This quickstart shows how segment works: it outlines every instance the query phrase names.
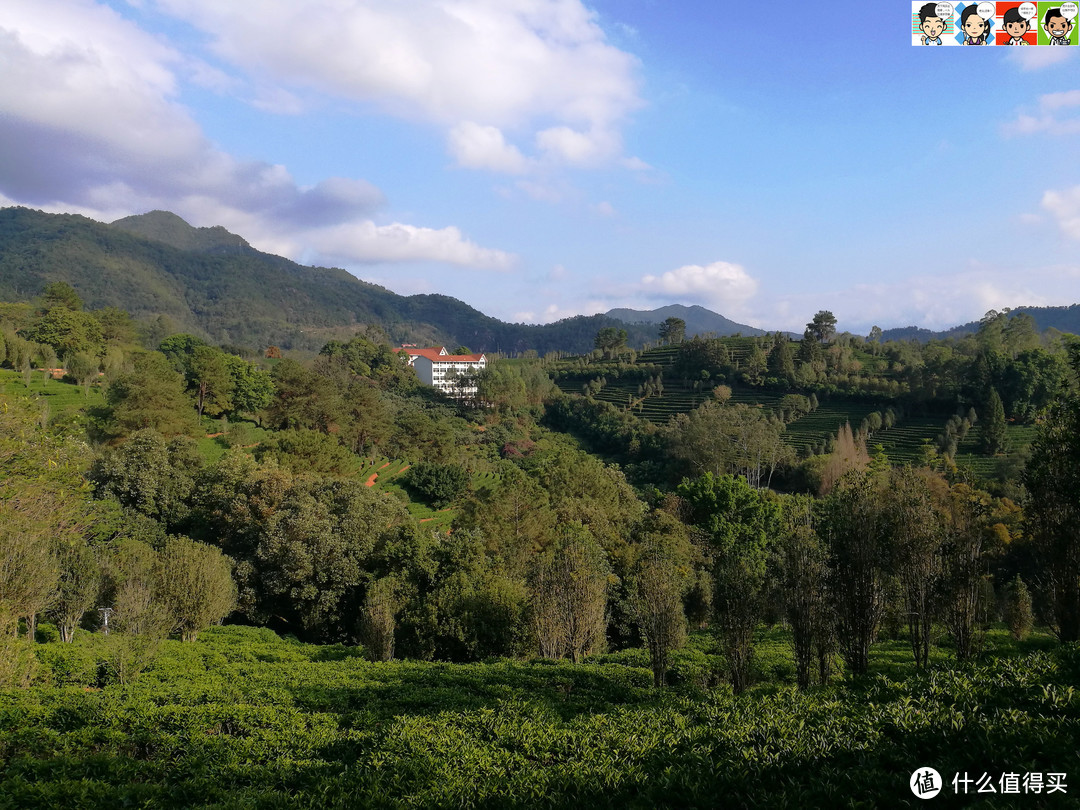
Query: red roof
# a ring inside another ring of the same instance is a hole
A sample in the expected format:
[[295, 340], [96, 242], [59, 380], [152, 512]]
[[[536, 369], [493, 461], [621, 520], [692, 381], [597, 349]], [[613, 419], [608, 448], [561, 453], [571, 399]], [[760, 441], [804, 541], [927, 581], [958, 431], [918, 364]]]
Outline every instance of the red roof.
[[445, 354], [445, 347], [430, 347], [421, 349], [417, 348], [402, 347], [393, 351], [405, 351], [412, 357], [422, 356], [434, 362], [478, 362], [485, 357], [483, 353], [475, 354], [455, 355]]

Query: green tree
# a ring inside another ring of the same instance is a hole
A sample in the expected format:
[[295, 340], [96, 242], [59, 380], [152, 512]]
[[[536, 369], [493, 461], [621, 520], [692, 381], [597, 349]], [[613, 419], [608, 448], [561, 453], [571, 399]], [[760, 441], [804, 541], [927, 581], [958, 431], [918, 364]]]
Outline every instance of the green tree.
[[1013, 358], [1026, 351], [1030, 351], [1039, 348], [1040, 342], [1036, 322], [1032, 316], [1025, 312], [1017, 312], [1010, 317], [1002, 329], [1002, 336], [1006, 353]]
[[0, 630], [14, 635], [19, 617], [27, 620], [27, 639], [33, 641], [36, 616], [50, 605], [54, 597], [60, 575], [58, 563], [51, 537], [61, 505], [61, 496], [38, 487], [25, 486], [17, 494], [0, 499], [0, 617], [8, 624]]
[[394, 658], [397, 614], [401, 610], [400, 585], [395, 577], [384, 577], [371, 584], [365, 597], [360, 624], [360, 638], [369, 657], [374, 661], [390, 661]]
[[230, 399], [233, 410], [238, 413], [257, 414], [269, 406], [273, 398], [274, 387], [271, 375], [254, 364], [233, 355], [225, 355], [224, 360], [231, 382]]
[[47, 612], [56, 625], [62, 641], [70, 643], [73, 639], [75, 630], [79, 625], [87, 611], [95, 607], [104, 583], [102, 566], [97, 551], [79, 538], [58, 544], [56, 555], [59, 576], [55, 595]]
[[88, 352], [97, 355], [101, 350], [103, 341], [99, 323], [91, 314], [72, 310], [64, 306], [55, 306], [44, 313], [22, 332], [23, 337], [31, 341], [48, 345], [59, 355], [65, 358], [77, 352]]
[[696, 476], [710, 471], [713, 475], [731, 474], [744, 476], [753, 487], [768, 486], [775, 471], [790, 459], [792, 453], [782, 439], [783, 423], [769, 418], [765, 412], [741, 403], [726, 406], [715, 402], [707, 401], [689, 414], [678, 414], [664, 431], [673, 457], [683, 462], [686, 468]]
[[256, 457], [261, 461], [272, 458], [283, 468], [295, 474], [305, 473], [333, 476], [345, 476], [357, 469], [357, 458], [334, 436], [307, 429], [279, 431], [261, 443], [255, 450]]
[[47, 311], [58, 307], [67, 309], [74, 312], [82, 312], [84, 304], [81, 298], [71, 285], [63, 281], [49, 283], [45, 288], [42, 301], [42, 308]]
[[659, 337], [667, 343], [680, 343], [684, 340], [686, 331], [686, 323], [683, 319], [673, 316], [668, 318], [659, 326]]
[[197, 412], [200, 418], [205, 414], [214, 417], [232, 409], [231, 395], [233, 387], [233, 378], [225, 355], [221, 350], [207, 346], [196, 346], [190, 359], [189, 372], [189, 387], [195, 398]]
[[109, 626], [118, 636], [112, 645], [107, 664], [112, 673], [121, 684], [130, 683], [152, 664], [160, 648], [160, 642], [170, 631], [170, 620], [160, 596], [160, 568], [156, 551], [146, 543], [130, 539], [123, 539], [113, 543], [106, 567], [107, 576], [106, 601], [112, 608]]
[[868, 667], [870, 645], [876, 638], [886, 603], [886, 582], [889, 560], [887, 525], [881, 508], [885, 498], [884, 475], [854, 470], [846, 474], [824, 500], [821, 509], [820, 533], [829, 551], [831, 573], [830, 592], [836, 606], [838, 639], [844, 658], [852, 672], [865, 675]]
[[155, 352], [137, 356], [133, 362], [133, 370], [117, 377], [105, 392], [114, 433], [123, 436], [145, 428], [151, 428], [164, 435], [189, 434], [198, 430], [197, 419], [185, 391], [183, 378], [172, 367], [164, 355]]
[[1006, 596], [1005, 615], [1005, 621], [1011, 635], [1018, 641], [1023, 641], [1029, 636], [1034, 624], [1033, 605], [1031, 595], [1027, 586], [1018, 573], [1010, 585]]
[[458, 499], [468, 488], [470, 477], [467, 471], [459, 465], [421, 462], [412, 466], [407, 474], [406, 485], [434, 508], [441, 509]]
[[201, 466], [201, 461], [189, 440], [177, 439], [170, 441], [152, 428], [134, 432], [128, 440], [118, 447], [107, 450], [95, 464], [90, 474], [99, 496], [109, 495], [115, 498], [124, 506], [168, 525], [176, 525], [186, 518], [188, 511], [187, 503], [194, 486], [194, 478]]
[[594, 342], [595, 347], [603, 351], [605, 357], [610, 358], [616, 354], [620, 348], [625, 346], [627, 338], [627, 330], [615, 327], [603, 327], [596, 335]]
[[944, 539], [942, 529], [944, 521], [939, 504], [947, 487], [944, 480], [927, 470], [906, 467], [890, 470], [888, 474], [889, 497], [884, 505], [891, 556], [891, 568], [899, 582], [905, 597], [909, 639], [917, 668], [924, 669], [928, 664], [931, 639], [933, 588], [939, 576], [939, 551]]
[[834, 624], [828, 590], [829, 572], [827, 551], [816, 533], [813, 500], [806, 496], [796, 496], [783, 500], [783, 527], [777, 547], [778, 583], [786, 615], [791, 628], [796, 664], [796, 682], [803, 690], [810, 685], [816, 655], [821, 683], [827, 683], [834, 635]]
[[768, 359], [766, 353], [756, 341], [752, 346], [749, 355], [743, 368], [742, 375], [744, 380], [748, 385], [755, 386], [759, 386], [764, 383], [765, 375], [768, 369]]
[[584, 656], [598, 651], [604, 642], [608, 588], [612, 571], [606, 554], [589, 530], [580, 524], [563, 524], [558, 528], [555, 541], [538, 557], [530, 580], [532, 624], [542, 656], [552, 658], [568, 656], [575, 664]]
[[106, 565], [106, 590], [113, 608], [113, 613], [110, 619], [110, 627], [121, 633], [144, 636], [149, 640], [163, 638], [170, 630], [170, 620], [161, 597], [161, 571], [157, 553], [149, 544], [136, 540], [124, 538], [112, 544]]
[[705, 371], [710, 377], [724, 373], [730, 363], [730, 356], [728, 350], [720, 340], [698, 337], [694, 337], [680, 345], [675, 365], [676, 370], [688, 379], [698, 377]]
[[762, 616], [771, 539], [779, 534], [782, 513], [773, 496], [750, 487], [743, 478], [729, 475], [717, 476], [707, 473], [698, 479], [682, 481], [675, 492], [687, 501], [691, 521], [707, 541], [712, 558], [711, 563], [715, 584], [714, 607], [716, 621], [727, 658], [733, 689], [741, 693], [749, 684], [754, 632]]
[[534, 556], [549, 544], [554, 535], [557, 518], [551, 507], [548, 492], [520, 468], [505, 461], [499, 478], [490, 486], [474, 493], [462, 506], [454, 523], [455, 531], [480, 530], [485, 539], [488, 553], [497, 558], [504, 573], [515, 578], [524, 578]]
[[665, 686], [671, 652], [683, 646], [687, 636], [687, 620], [683, 601], [694, 580], [693, 560], [695, 553], [684, 526], [674, 518], [662, 512], [652, 512], [645, 521], [638, 539], [640, 554], [634, 566], [628, 588], [632, 616], [644, 639], [649, 652], [655, 688]]
[[106, 307], [92, 312], [99, 324], [103, 341], [107, 344], [131, 345], [137, 341], [137, 326], [128, 312], [114, 307]]
[[986, 402], [981, 410], [982, 416], [979, 423], [979, 442], [981, 452], [988, 455], [995, 455], [1004, 449], [1006, 441], [1006, 421], [1003, 403], [996, 389], [991, 388], [987, 396]]
[[442, 544], [437, 554], [438, 570], [430, 595], [425, 599], [427, 614], [423, 634], [430, 638], [429, 647], [433, 654], [455, 661], [467, 661], [496, 656], [505, 657], [523, 654], [526, 631], [525, 616], [528, 598], [524, 583], [503, 575], [485, 550], [485, 540], [480, 531], [456, 531]]
[[632, 530], [644, 513], [645, 506], [628, 483], [621, 470], [604, 464], [593, 456], [579, 451], [564, 450], [532, 457], [534, 478], [548, 493], [558, 525], [575, 525], [579, 522], [597, 540], [617, 569], [616, 574], [625, 571], [627, 559], [633, 554], [630, 544]]
[[282, 468], [271, 458], [260, 462], [242, 450], [235, 449], [228, 452], [214, 465], [200, 472], [192, 491], [192, 514], [189, 527], [196, 538], [220, 546], [226, 553], [241, 563], [250, 561], [267, 522], [280, 506], [292, 486], [293, 478], [289, 471]]
[[196, 348], [208, 346], [203, 339], [189, 333], [178, 333], [170, 335], [161, 341], [157, 350], [168, 358], [176, 370], [186, 375], [189, 371], [190, 363]]
[[835, 316], [829, 311], [823, 310], [815, 314], [811, 322], [807, 324], [806, 329], [819, 343], [829, 343], [835, 335], [837, 321]]
[[219, 549], [182, 537], [170, 537], [158, 555], [158, 563], [161, 569], [159, 596], [172, 623], [172, 631], [179, 632], [184, 642], [194, 642], [199, 632], [220, 621], [236, 607], [237, 593], [232, 576], [232, 563]]
[[1023, 477], [1027, 492], [1024, 510], [1026, 532], [1032, 539], [1043, 585], [1042, 590], [1054, 630], [1062, 641], [1071, 642], [1080, 640], [1080, 538], [1077, 534], [1080, 517], [1080, 398], [1073, 393], [1053, 406], [1039, 427]]
[[58, 361], [56, 353], [51, 346], [45, 345], [40, 345], [38, 351], [38, 366], [42, 373], [43, 377], [43, 386], [47, 384], [52, 375], [52, 370], [57, 367]]
[[278, 429], [292, 429], [306, 428], [328, 433], [337, 428], [344, 420], [345, 405], [341, 398], [344, 390], [331, 379], [306, 368], [294, 360], [286, 358], [278, 363], [271, 374], [275, 390], [274, 397], [266, 411], [269, 424]]
[[773, 344], [768, 356], [768, 370], [770, 374], [788, 382], [794, 380], [795, 370], [795, 351], [791, 340], [783, 332], [776, 332], [773, 337]]
[[390, 439], [394, 426], [391, 404], [379, 390], [368, 382], [361, 380], [355, 380], [350, 384], [346, 400], [346, 418], [340, 434], [341, 440], [357, 455], [373, 454]]
[[960, 483], [953, 486], [945, 501], [943, 529], [945, 536], [941, 549], [941, 617], [953, 638], [958, 660], [968, 660], [977, 650], [981, 641], [980, 603], [985, 582], [986, 562], [984, 558], [985, 516], [988, 511], [985, 494]]
[[322, 481], [302, 480], [295, 483], [266, 523], [259, 537], [255, 557], [260, 583], [262, 613], [284, 617], [320, 639], [338, 639], [346, 637], [359, 613], [366, 560], [383, 535], [410, 521], [408, 514], [400, 503], [368, 488], [358, 481]]
[[76, 352], [67, 359], [67, 371], [83, 389], [84, 397], [88, 395], [90, 385], [97, 379], [100, 367], [98, 358], [86, 352]]

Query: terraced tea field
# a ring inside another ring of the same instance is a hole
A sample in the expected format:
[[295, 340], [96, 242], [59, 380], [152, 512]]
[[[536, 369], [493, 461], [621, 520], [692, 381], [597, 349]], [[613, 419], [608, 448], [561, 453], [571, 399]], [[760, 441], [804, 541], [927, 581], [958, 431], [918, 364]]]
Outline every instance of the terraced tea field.
[[[988, 456], [978, 453], [978, 431], [975, 427], [958, 446], [956, 461], [957, 465], [966, 467], [972, 470], [981, 478], [992, 479], [997, 477], [1005, 456]], [[1014, 459], [1021, 459], [1026, 456], [1026, 452], [1035, 438], [1037, 432], [1036, 425], [1008, 424], [1006, 430], [1008, 455]]]
[[857, 401], [833, 399], [821, 403], [818, 409], [787, 425], [785, 439], [789, 445], [802, 452], [809, 447], [816, 447], [830, 436], [834, 436], [845, 423], [850, 423], [855, 430], [870, 413], [883, 409], [883, 405]]
[[925, 442], [935, 445], [937, 436], [943, 432], [947, 417], [939, 415], [924, 417], [908, 417], [890, 429], [876, 432], [871, 438], [869, 443], [871, 446], [880, 444], [888, 458], [895, 464], [916, 463], [918, 460]]
[[51, 419], [63, 414], [73, 414], [81, 411], [89, 406], [101, 406], [104, 402], [100, 384], [91, 385], [85, 395], [80, 386], [58, 380], [45, 380], [42, 373], [36, 370], [32, 372], [28, 387], [24, 382], [23, 374], [12, 370], [0, 369], [0, 392], [27, 396], [38, 395], [48, 406]]

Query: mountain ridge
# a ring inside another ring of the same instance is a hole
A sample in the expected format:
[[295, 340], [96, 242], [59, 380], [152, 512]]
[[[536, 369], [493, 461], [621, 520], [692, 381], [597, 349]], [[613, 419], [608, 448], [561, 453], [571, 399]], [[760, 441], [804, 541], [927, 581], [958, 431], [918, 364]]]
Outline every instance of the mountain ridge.
[[645, 311], [626, 308], [616, 308], [604, 313], [609, 317], [631, 324], [645, 323], [658, 325], [670, 317], [676, 317], [685, 321], [687, 337], [712, 333], [718, 336], [727, 336], [739, 333], [745, 336], [762, 336], [768, 333], [765, 330], [739, 323], [699, 305], [670, 304], [653, 310]]
[[[169, 211], [154, 211], [103, 223], [75, 214], [50, 214], [23, 207], [0, 208], [0, 301], [30, 301], [51, 281], [66, 281], [76, 288], [90, 308], [116, 306], [145, 321], [164, 317], [175, 331], [191, 331], [216, 342], [315, 351], [328, 339], [345, 337], [367, 326], [379, 326], [393, 342], [465, 345], [476, 351], [519, 353], [526, 350], [584, 353], [592, 350], [595, 334], [607, 325], [626, 329], [632, 347], [657, 340], [657, 325], [668, 317], [681, 317], [687, 324], [687, 334], [764, 335], [769, 331], [740, 324], [699, 305], [672, 304], [649, 311], [619, 308], [593, 316], [576, 316], [545, 325], [507, 323], [490, 316], [457, 299], [436, 293], [402, 296], [341, 269], [304, 266], [283, 257], [257, 251], [242, 237], [219, 226], [198, 229]], [[1023, 311], [1032, 315], [1040, 332], [1050, 328], [1080, 334], [1080, 303], [1065, 307], [1019, 307], [1009, 312], [1010, 318]], [[885, 329], [883, 340], [927, 340], [961, 336], [978, 330], [978, 321], [935, 332], [917, 327]]]
[[143, 320], [166, 317], [174, 331], [191, 331], [217, 343], [316, 351], [331, 337], [344, 337], [368, 326], [378, 326], [395, 342], [465, 345], [476, 351], [518, 353], [527, 350], [581, 353], [592, 351], [595, 334], [606, 326], [626, 327], [631, 345], [657, 339], [655, 327], [627, 325], [604, 315], [577, 316], [545, 325], [509, 324], [487, 315], [454, 298], [436, 294], [402, 296], [338, 268], [309, 267], [257, 250], [223, 228], [194, 228], [173, 213], [160, 212], [123, 218], [110, 226], [76, 214], [51, 214], [20, 207], [0, 208], [0, 300], [29, 301], [51, 281], [66, 281], [74, 287], [90, 308], [116, 306]]

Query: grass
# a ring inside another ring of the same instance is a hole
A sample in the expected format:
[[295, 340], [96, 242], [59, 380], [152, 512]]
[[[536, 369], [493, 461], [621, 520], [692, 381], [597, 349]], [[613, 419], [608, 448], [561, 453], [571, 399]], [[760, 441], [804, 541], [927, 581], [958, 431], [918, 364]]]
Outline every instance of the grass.
[[[459, 510], [452, 507], [437, 510], [424, 503], [414, 500], [402, 480], [411, 463], [407, 460], [384, 457], [363, 458], [361, 469], [357, 477], [365, 482], [376, 476], [372, 485], [374, 489], [393, 495], [404, 502], [410, 514], [426, 528], [442, 531], [449, 529]], [[477, 471], [472, 474], [471, 487], [473, 491], [495, 484], [500, 478], [499, 474], [489, 471]]]

